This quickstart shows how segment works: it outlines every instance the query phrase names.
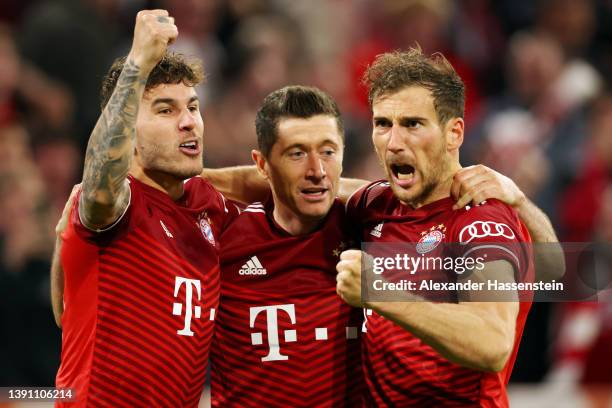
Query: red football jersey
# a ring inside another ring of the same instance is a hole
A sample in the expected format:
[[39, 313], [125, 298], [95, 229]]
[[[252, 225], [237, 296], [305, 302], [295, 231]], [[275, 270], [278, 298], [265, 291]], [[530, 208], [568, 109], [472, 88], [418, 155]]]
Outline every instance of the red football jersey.
[[116, 223], [102, 231], [94, 232], [83, 226], [79, 218], [76, 198], [63, 239], [61, 258], [64, 274], [64, 304], [61, 364], [56, 379], [57, 386], [75, 388], [78, 406], [147, 407], [159, 406], [176, 407], [197, 406], [203, 389], [220, 287], [217, 237], [227, 217], [223, 197], [199, 176], [186, 181], [184, 196], [176, 203], [166, 194], [130, 177], [130, 203], [127, 210]]
[[362, 321], [362, 310], [349, 307], [336, 294], [336, 267], [340, 252], [348, 247], [350, 241], [344, 230], [345, 215], [343, 206], [337, 201], [320, 228], [309, 234], [293, 237], [275, 223], [272, 216], [272, 203], [265, 205], [255, 203], [246, 208], [225, 230], [221, 238], [221, 296], [212, 351], [212, 406], [217, 407], [279, 407], [360, 406], [363, 380], [361, 369], [359, 333]]
[[[363, 340], [363, 361], [366, 384], [365, 402], [367, 406], [419, 407], [460, 406], [507, 407], [508, 403], [506, 388], [513, 366], [529, 308], [531, 302], [521, 302], [516, 324], [514, 349], [506, 366], [498, 373], [485, 372], [462, 367], [447, 360], [432, 348], [406, 330], [370, 310], [366, 310], [365, 333]], [[533, 279], [533, 262], [528, 248], [520, 245], [498, 245], [531, 241], [526, 227], [521, 223], [516, 213], [508, 206], [496, 200], [488, 200], [484, 204], [467, 209], [452, 210], [454, 202], [450, 197], [442, 199], [416, 209], [404, 205], [394, 196], [388, 183], [379, 181], [366, 186], [351, 197], [347, 205], [348, 218], [360, 221], [362, 229], [362, 243], [397, 242], [429, 244], [429, 249], [440, 243], [469, 243], [470, 252], [487, 251], [487, 262], [503, 259], [514, 265], [516, 282], [524, 282]]]

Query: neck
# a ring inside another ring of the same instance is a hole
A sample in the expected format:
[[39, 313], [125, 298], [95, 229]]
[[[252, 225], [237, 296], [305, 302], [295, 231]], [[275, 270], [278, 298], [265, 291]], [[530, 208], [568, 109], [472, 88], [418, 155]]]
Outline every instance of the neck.
[[428, 195], [418, 202], [408, 203], [415, 209], [447, 197], [451, 196], [451, 187], [453, 182], [453, 178], [457, 171], [461, 169], [461, 165], [457, 162], [456, 164], [451, 164], [448, 170], [444, 172], [442, 176], [439, 181]]
[[275, 204], [273, 214], [274, 221], [282, 228], [290, 234], [295, 236], [307, 234], [312, 232], [318, 228], [321, 222], [320, 218], [307, 219], [304, 217], [299, 217], [291, 210], [283, 206], [275, 205], [279, 202], [275, 199], [274, 202]]
[[183, 180], [180, 180], [175, 177], [152, 170], [147, 170], [137, 166], [132, 166], [131, 173], [133, 177], [145, 184], [150, 186], [169, 195], [172, 200], [175, 201], [181, 198], [184, 192], [183, 187]]

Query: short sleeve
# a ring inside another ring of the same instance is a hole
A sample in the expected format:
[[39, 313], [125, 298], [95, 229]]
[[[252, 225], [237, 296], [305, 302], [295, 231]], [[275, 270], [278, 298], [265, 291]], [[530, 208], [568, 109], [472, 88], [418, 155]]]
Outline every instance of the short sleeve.
[[223, 214], [221, 226], [219, 233], [222, 233], [238, 216], [244, 208], [244, 205], [240, 203], [226, 198], [223, 194], [219, 193], [223, 204]]
[[385, 180], [378, 180], [362, 187], [356, 191], [350, 196], [345, 205], [346, 215], [349, 222], [355, 225], [359, 224], [368, 217], [371, 203], [378, 198], [385, 192], [388, 185]]
[[467, 258], [484, 258], [486, 263], [498, 260], [506, 260], [512, 264], [517, 275], [517, 280], [524, 281], [532, 264], [529, 245], [531, 241], [530, 236], [515, 211], [503, 203], [496, 200], [488, 200], [483, 204], [466, 209], [458, 210], [463, 212], [456, 218], [452, 228], [450, 237], [455, 246], [456, 256]]

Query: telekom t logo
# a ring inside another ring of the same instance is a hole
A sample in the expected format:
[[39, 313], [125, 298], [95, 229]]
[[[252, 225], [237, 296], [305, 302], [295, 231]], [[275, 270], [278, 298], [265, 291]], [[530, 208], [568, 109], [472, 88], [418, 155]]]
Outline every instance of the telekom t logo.
[[[261, 358], [262, 361], [271, 361], [288, 360], [288, 356], [280, 354], [278, 323], [278, 310], [283, 310], [290, 318], [292, 324], [296, 324], [295, 311], [295, 306], [292, 304], [286, 304], [284, 305], [278, 305], [254, 307], [250, 307], [250, 327], [254, 328], [257, 317], [262, 311], [266, 310], [267, 330], [269, 352], [267, 356]], [[296, 330], [284, 330], [284, 338], [285, 342], [295, 342], [297, 338]], [[261, 345], [263, 341], [261, 332], [251, 333], [251, 341], [253, 345]]]
[[[185, 297], [186, 301], [184, 325], [183, 329], [177, 330], [177, 334], [185, 336], [192, 336], [195, 334], [191, 329], [191, 319], [194, 314], [196, 319], [201, 317], [201, 306], [194, 306], [192, 311], [193, 288], [196, 287], [197, 300], [200, 300], [201, 296], [201, 285], [199, 280], [195, 279], [189, 279], [177, 276], [175, 279], [174, 297], [178, 297], [179, 292], [182, 285], [185, 284]], [[173, 315], [178, 316], [182, 315], [182, 304], [174, 302], [173, 305]]]

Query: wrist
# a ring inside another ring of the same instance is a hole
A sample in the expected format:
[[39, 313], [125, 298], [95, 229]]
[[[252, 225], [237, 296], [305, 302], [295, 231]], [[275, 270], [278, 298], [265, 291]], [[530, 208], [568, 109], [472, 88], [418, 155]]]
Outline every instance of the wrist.
[[520, 212], [521, 208], [522, 210], [528, 202], [528, 200], [525, 194], [521, 191], [518, 197], [514, 202], [512, 206], [514, 209]]
[[156, 64], [151, 64], [144, 59], [135, 54], [130, 52], [127, 57], [124, 66], [125, 67], [129, 66], [136, 73], [139, 78], [144, 79], [148, 78], [151, 71], [152, 71]]

